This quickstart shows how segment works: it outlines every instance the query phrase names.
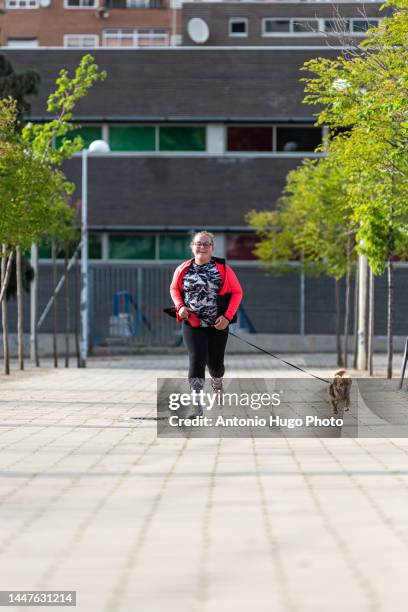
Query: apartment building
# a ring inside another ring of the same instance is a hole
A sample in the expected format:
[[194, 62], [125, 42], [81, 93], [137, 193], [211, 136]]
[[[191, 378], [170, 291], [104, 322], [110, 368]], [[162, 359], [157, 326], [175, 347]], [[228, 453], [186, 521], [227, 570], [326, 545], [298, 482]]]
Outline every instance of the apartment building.
[[184, 2], [180, 0], [1, 0], [0, 7], [4, 4], [5, 14], [0, 17], [0, 46], [19, 48], [52, 47], [81, 48], [119, 48], [164, 47], [195, 44], [239, 46], [246, 45], [269, 45], [288, 44], [287, 37], [292, 45], [321, 44], [323, 36], [331, 40], [338, 40], [338, 36], [360, 38], [368, 28], [377, 25], [379, 17], [379, 3], [370, 1], [366, 4], [341, 0], [334, 5], [330, 2], [304, 2], [300, 0], [291, 2], [256, 0], [251, 2], [207, 1]]
[[46, 47], [88, 48], [103, 47], [109, 48], [150, 47], [167, 47], [178, 43], [177, 33], [179, 29], [179, 11], [171, 7], [171, 0], [4, 0], [6, 11], [0, 18], [0, 46], [25, 48]]

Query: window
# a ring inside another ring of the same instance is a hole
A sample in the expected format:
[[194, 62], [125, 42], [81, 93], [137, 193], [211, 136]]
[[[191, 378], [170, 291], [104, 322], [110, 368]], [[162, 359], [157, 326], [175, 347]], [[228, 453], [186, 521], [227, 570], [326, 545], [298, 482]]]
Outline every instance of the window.
[[44, 241], [39, 244], [38, 249], [38, 255], [39, 259], [51, 259], [52, 255], [51, 249], [51, 245], [47, 242]]
[[292, 23], [293, 33], [312, 33], [319, 32], [319, 21], [316, 19], [295, 19]]
[[149, 8], [150, 4], [150, 0], [126, 0], [126, 7], [129, 8]]
[[283, 127], [277, 126], [277, 151], [288, 152], [309, 152], [314, 151], [317, 146], [321, 144], [322, 138], [321, 129], [312, 127]]
[[[166, 8], [164, 0], [126, 0], [126, 8], [138, 8], [157, 9], [161, 9]], [[181, 8], [180, 6], [175, 8]], [[112, 8], [116, 8], [115, 6]], [[176, 7], [171, 7], [174, 8]]]
[[34, 38], [8, 38], [7, 41], [7, 47], [18, 48], [30, 48], [37, 47], [39, 46], [38, 39]]
[[94, 47], [99, 47], [99, 39], [98, 35], [85, 35], [69, 34], [64, 36], [64, 47], [72, 48], [81, 47], [89, 48]]
[[292, 153], [314, 152], [315, 148], [322, 142], [322, 133], [321, 128], [316, 128], [306, 125], [290, 126], [272, 125], [266, 126], [232, 126], [227, 128], [227, 152], [244, 152], [275, 153], [279, 152]]
[[229, 23], [229, 35], [239, 37], [246, 37], [248, 34], [248, 18], [235, 17], [237, 18], [230, 18]]
[[6, 8], [9, 9], [34, 9], [39, 8], [39, 0], [7, 0], [6, 3]]
[[259, 239], [256, 236], [248, 234], [233, 234], [227, 235], [226, 246], [226, 256], [228, 260], [255, 260], [256, 258], [253, 252], [256, 244]]
[[206, 131], [205, 127], [184, 126], [161, 126], [159, 129], [159, 147], [160, 151], [206, 151]]
[[141, 47], [145, 47], [168, 46], [169, 42], [168, 32], [164, 29], [140, 29], [136, 30], [135, 29], [136, 35], [137, 46]]
[[280, 33], [290, 33], [290, 20], [286, 19], [271, 19], [263, 19], [263, 35], [275, 34]]
[[123, 259], [128, 260], [141, 259], [146, 260], [155, 259], [155, 236], [153, 235], [127, 236], [123, 235], [111, 235], [109, 238], [109, 259]]
[[263, 36], [275, 36], [285, 34], [295, 34], [299, 35], [304, 34], [308, 35], [320, 32], [320, 23], [318, 19], [300, 18], [282, 19], [266, 18], [262, 20], [263, 32]]
[[102, 236], [99, 234], [90, 234], [88, 241], [88, 251], [90, 259], [98, 260], [102, 259]]
[[345, 33], [350, 31], [350, 20], [341, 18], [337, 19], [332, 19], [324, 20], [324, 31], [331, 33]]
[[326, 33], [339, 34], [349, 33], [351, 31], [358, 34], [364, 34], [369, 29], [373, 27], [377, 27], [380, 21], [379, 19], [370, 19], [348, 18], [339, 17], [334, 19], [300, 18], [281, 19], [271, 18], [264, 18], [262, 21], [262, 32], [263, 36], [299, 35], [313, 35]]
[[121, 29], [109, 29], [105, 30], [103, 34], [104, 40], [104, 46], [111, 47], [132, 47], [136, 46], [134, 30], [127, 28]]
[[104, 42], [104, 46], [109, 47], [157, 47], [168, 46], [169, 42], [168, 32], [166, 29], [146, 28], [137, 29], [127, 28], [123, 28], [119, 29], [106, 29], [103, 34]]
[[[89, 234], [88, 243], [88, 254], [90, 259], [95, 259], [99, 260], [102, 259], [102, 238], [100, 234]], [[50, 243], [48, 240], [40, 243], [38, 249], [38, 253], [39, 259], [52, 259], [52, 248]], [[58, 260], [64, 259], [64, 250], [63, 248], [58, 251], [57, 256]], [[73, 256], [76, 246], [76, 245], [71, 244], [69, 250], [69, 257]]]
[[109, 138], [110, 146], [112, 151], [153, 151], [156, 149], [155, 138], [155, 127], [149, 127], [115, 126], [109, 127]]
[[273, 149], [273, 127], [228, 127], [227, 134], [227, 147], [228, 151], [244, 151], [271, 152]]
[[371, 28], [377, 27], [379, 24], [379, 20], [377, 19], [352, 19], [352, 32], [355, 33], [365, 33]]
[[[65, 138], [72, 140], [76, 136], [81, 136], [84, 141], [85, 148], [89, 146], [94, 140], [98, 140], [102, 138], [102, 131], [101, 127], [97, 126], [88, 126], [74, 129], [66, 134]], [[62, 140], [61, 137], [56, 137], [56, 149], [60, 146]]]
[[99, 0], [64, 0], [64, 8], [71, 8], [75, 9], [79, 8], [86, 9], [90, 9], [95, 8], [99, 6]]
[[175, 259], [176, 260], [182, 260], [191, 257], [191, 250], [190, 246], [191, 238], [189, 235], [169, 235], [167, 236], [163, 235], [159, 237], [159, 258], [163, 260]]

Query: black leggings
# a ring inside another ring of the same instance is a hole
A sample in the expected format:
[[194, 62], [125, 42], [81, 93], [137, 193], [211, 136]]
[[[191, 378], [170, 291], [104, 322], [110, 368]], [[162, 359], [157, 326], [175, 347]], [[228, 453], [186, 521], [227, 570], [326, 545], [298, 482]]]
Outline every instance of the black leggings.
[[224, 330], [218, 330], [213, 327], [192, 327], [183, 321], [182, 328], [183, 338], [189, 354], [189, 378], [205, 378], [205, 368], [207, 364], [211, 376], [216, 377], [222, 377], [225, 371], [224, 364], [224, 355], [228, 337], [228, 328]]

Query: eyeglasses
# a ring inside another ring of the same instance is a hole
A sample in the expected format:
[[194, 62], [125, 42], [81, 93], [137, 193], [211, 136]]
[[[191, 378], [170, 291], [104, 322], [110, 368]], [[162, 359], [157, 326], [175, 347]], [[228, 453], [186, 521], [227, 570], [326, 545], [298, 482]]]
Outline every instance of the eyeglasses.
[[208, 242], [194, 242], [193, 245], [197, 247], [209, 248], [211, 245], [212, 247], [212, 243]]

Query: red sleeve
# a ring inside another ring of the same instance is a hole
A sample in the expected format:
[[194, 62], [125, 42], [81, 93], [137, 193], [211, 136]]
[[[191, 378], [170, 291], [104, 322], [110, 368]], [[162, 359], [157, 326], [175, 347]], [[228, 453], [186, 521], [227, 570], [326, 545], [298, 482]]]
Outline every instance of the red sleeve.
[[178, 280], [180, 275], [181, 267], [180, 265], [175, 271], [173, 277], [170, 287], [170, 294], [174, 304], [177, 310], [184, 304], [183, 301], [178, 284]]
[[230, 302], [228, 308], [225, 313], [225, 317], [231, 320], [234, 316], [242, 300], [243, 291], [237, 277], [233, 271], [229, 266], [226, 266], [226, 271], [228, 280], [229, 290], [231, 297]]

